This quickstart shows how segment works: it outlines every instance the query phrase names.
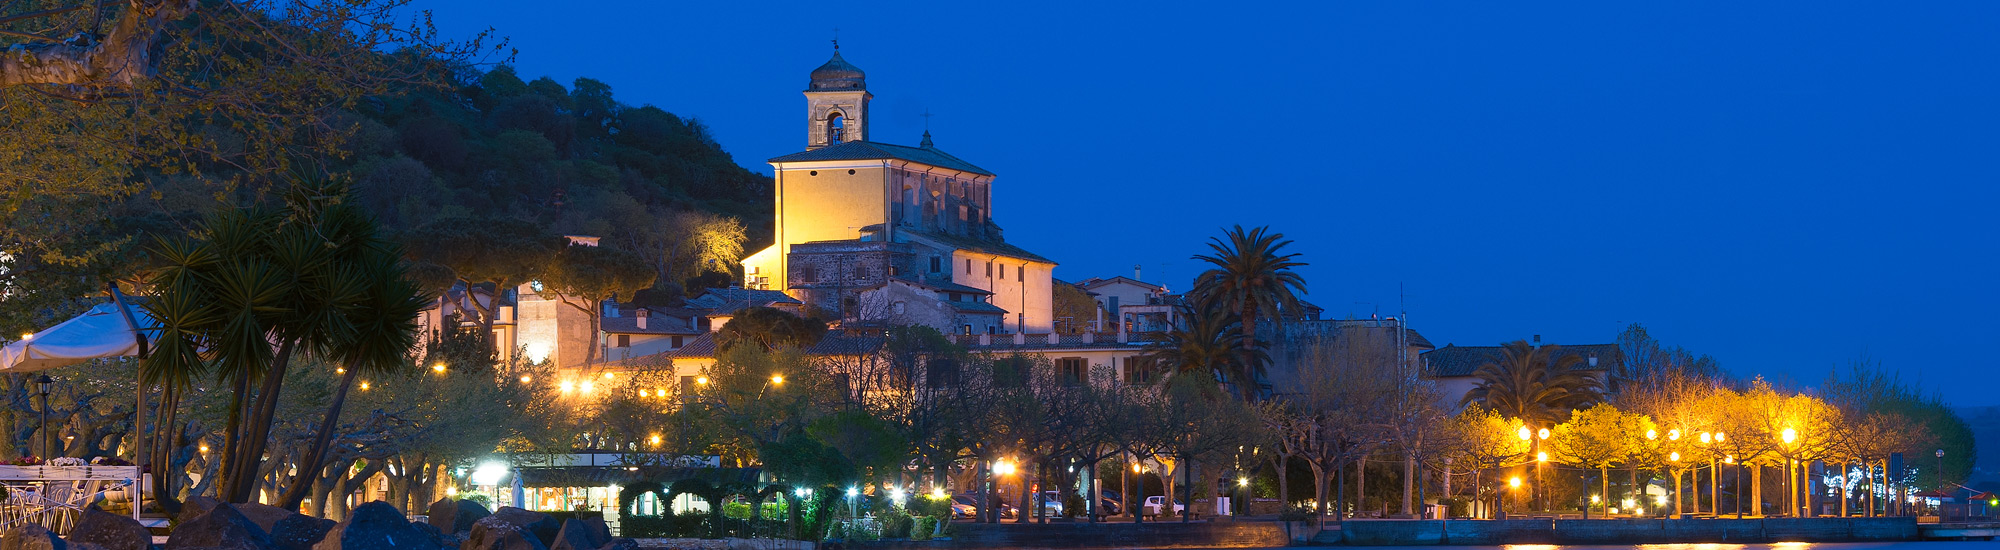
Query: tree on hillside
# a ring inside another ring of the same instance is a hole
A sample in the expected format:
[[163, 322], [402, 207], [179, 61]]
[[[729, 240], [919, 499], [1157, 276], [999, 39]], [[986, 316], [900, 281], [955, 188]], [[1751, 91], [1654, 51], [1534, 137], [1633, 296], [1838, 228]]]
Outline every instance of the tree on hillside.
[[1484, 364], [1474, 372], [1479, 384], [1465, 395], [1460, 404], [1476, 403], [1510, 418], [1520, 419], [1541, 428], [1549, 427], [1567, 418], [1571, 411], [1601, 401], [1602, 384], [1586, 372], [1573, 368], [1583, 360], [1575, 355], [1556, 356], [1559, 345], [1533, 346], [1519, 339], [1503, 346], [1499, 360]]
[[1205, 312], [1183, 307], [1180, 312], [1184, 323], [1165, 334], [1164, 341], [1149, 346], [1145, 356], [1150, 359], [1155, 367], [1175, 376], [1192, 374], [1237, 385], [1238, 395], [1253, 395], [1258, 391], [1257, 380], [1268, 357], [1262, 348], [1244, 349], [1240, 324], [1232, 317], [1220, 312]]
[[600, 343], [602, 308], [605, 304], [649, 286], [654, 282], [656, 275], [640, 258], [628, 252], [607, 246], [573, 244], [559, 248], [542, 269], [540, 280], [544, 291], [557, 297], [562, 303], [582, 311], [590, 321], [592, 343], [586, 355], [586, 364], [594, 364]]
[[828, 329], [826, 323], [814, 318], [797, 316], [785, 311], [762, 306], [742, 309], [735, 312], [722, 328], [717, 330], [715, 336], [719, 349], [728, 350], [747, 344], [766, 350], [783, 349], [802, 349], [811, 346], [822, 338]]
[[19, 318], [60, 304], [78, 289], [102, 289], [104, 279], [128, 279], [137, 268], [130, 263], [151, 240], [141, 234], [188, 231], [199, 218], [156, 215], [157, 202], [176, 198], [162, 183], [195, 188], [194, 198], [245, 198], [266, 192], [303, 158], [338, 159], [356, 131], [356, 120], [341, 113], [360, 99], [411, 89], [446, 89], [449, 75], [484, 50], [481, 35], [463, 43], [439, 40], [423, 12], [405, 24], [407, 0], [162, 0], [82, 1], [26, 0], [0, 5], [0, 90], [0, 163], [0, 194], [18, 198], [0, 209], [0, 249], [6, 253], [6, 285], [37, 290], [46, 301], [15, 294], [3, 304]]
[[[1192, 257], [1213, 266], [1196, 277], [1193, 294], [1200, 309], [1226, 311], [1236, 316], [1240, 325], [1242, 344], [1240, 351], [1245, 365], [1262, 365], [1252, 353], [1260, 347], [1256, 338], [1257, 323], [1267, 317], [1280, 326], [1285, 318], [1298, 310], [1298, 295], [1305, 293], [1305, 280], [1293, 269], [1307, 265], [1296, 260], [1298, 254], [1281, 252], [1291, 242], [1267, 227], [1246, 230], [1239, 225], [1225, 231], [1224, 238], [1212, 238], [1209, 246], [1213, 254], [1199, 254]], [[1240, 395], [1247, 400], [1255, 398], [1257, 389], [1253, 378], [1249, 383], [1237, 385]]]
[[405, 235], [403, 239], [414, 259], [446, 268], [463, 284], [468, 294], [480, 286], [491, 286], [491, 299], [483, 302], [475, 296], [466, 296], [486, 335], [492, 334], [500, 300], [519, 285], [535, 279], [550, 263], [552, 254], [562, 247], [561, 240], [528, 222], [504, 218], [452, 218], [433, 222]]

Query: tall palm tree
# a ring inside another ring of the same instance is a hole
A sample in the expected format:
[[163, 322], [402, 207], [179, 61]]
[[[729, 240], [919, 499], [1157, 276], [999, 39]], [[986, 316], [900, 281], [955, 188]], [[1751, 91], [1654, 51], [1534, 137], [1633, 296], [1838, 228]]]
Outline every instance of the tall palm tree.
[[1178, 309], [1185, 322], [1166, 334], [1165, 341], [1151, 346], [1145, 355], [1160, 370], [1176, 376], [1184, 374], [1204, 374], [1223, 382], [1236, 384], [1241, 395], [1254, 395], [1257, 388], [1257, 379], [1268, 356], [1260, 349], [1244, 350], [1244, 340], [1240, 338], [1240, 325], [1233, 317], [1222, 312], [1203, 312], [1184, 305]]
[[[1212, 238], [1209, 245], [1213, 253], [1192, 256], [1213, 266], [1199, 275], [1195, 281], [1193, 293], [1201, 310], [1224, 310], [1236, 316], [1242, 343], [1238, 348], [1245, 364], [1261, 365], [1261, 359], [1253, 354], [1259, 349], [1256, 337], [1258, 322], [1268, 316], [1281, 327], [1284, 316], [1298, 310], [1298, 295], [1306, 293], [1304, 279], [1292, 269], [1308, 265], [1296, 260], [1298, 254], [1281, 252], [1291, 241], [1266, 226], [1248, 230], [1238, 225], [1225, 231], [1224, 238]], [[1244, 391], [1246, 399], [1255, 395], [1253, 380]]]
[[1583, 360], [1575, 355], [1557, 356], [1560, 346], [1550, 345], [1536, 347], [1521, 339], [1503, 345], [1499, 361], [1485, 363], [1473, 373], [1480, 383], [1461, 399], [1461, 405], [1476, 402], [1490, 410], [1540, 426], [1550, 426], [1569, 418], [1570, 412], [1601, 401], [1603, 388], [1601, 381], [1589, 373], [1573, 368]]

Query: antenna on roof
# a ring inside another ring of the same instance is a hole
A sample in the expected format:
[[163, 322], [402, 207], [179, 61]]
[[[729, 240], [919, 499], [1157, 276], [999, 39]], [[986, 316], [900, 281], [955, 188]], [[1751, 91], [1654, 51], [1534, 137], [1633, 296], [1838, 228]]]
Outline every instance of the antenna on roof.
[[839, 48], [838, 43], [838, 29], [836, 26], [833, 30], [834, 36], [832, 40], [833, 48], [837, 53]]

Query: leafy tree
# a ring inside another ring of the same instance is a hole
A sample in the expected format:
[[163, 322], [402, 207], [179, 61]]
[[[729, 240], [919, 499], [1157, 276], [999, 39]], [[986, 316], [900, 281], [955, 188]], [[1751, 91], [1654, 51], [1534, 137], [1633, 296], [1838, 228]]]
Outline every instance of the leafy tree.
[[[1251, 354], [1259, 347], [1256, 337], [1258, 322], [1267, 316], [1281, 327], [1285, 317], [1298, 310], [1298, 294], [1305, 294], [1305, 280], [1292, 269], [1308, 265], [1296, 260], [1298, 254], [1281, 252], [1291, 241], [1265, 227], [1246, 230], [1239, 225], [1225, 231], [1224, 238], [1214, 238], [1209, 245], [1213, 254], [1199, 254], [1192, 257], [1213, 266], [1196, 277], [1193, 294], [1203, 309], [1216, 308], [1233, 314], [1238, 318], [1241, 329], [1243, 363], [1261, 369], [1262, 362]], [[1255, 398], [1256, 383], [1239, 384], [1238, 390], [1245, 399]]]
[[432, 222], [404, 236], [412, 258], [446, 268], [469, 293], [478, 286], [490, 287], [492, 300], [482, 302], [474, 296], [466, 296], [471, 309], [476, 312], [484, 334], [491, 335], [501, 299], [511, 290], [538, 277], [552, 263], [552, 256], [563, 247], [559, 237], [550, 235], [532, 223], [508, 218], [450, 218]]
[[1239, 395], [1253, 395], [1259, 391], [1258, 376], [1269, 356], [1261, 348], [1253, 347], [1246, 350], [1241, 335], [1242, 325], [1226, 313], [1198, 310], [1182, 306], [1181, 313], [1186, 322], [1167, 333], [1163, 341], [1150, 346], [1144, 356], [1153, 362], [1154, 367], [1175, 375], [1191, 374], [1236, 385]]
[[1099, 318], [1100, 306], [1088, 293], [1073, 285], [1064, 283], [1054, 285], [1052, 302], [1054, 317], [1057, 321], [1056, 331], [1061, 333], [1078, 334], [1085, 332]]
[[811, 318], [803, 318], [778, 309], [760, 306], [738, 310], [716, 334], [718, 347], [727, 350], [751, 343], [763, 350], [790, 349], [801, 349], [812, 346], [825, 334], [827, 327], [825, 323]]
[[[1532, 451], [1529, 439], [1518, 437], [1518, 431], [1525, 428], [1499, 411], [1472, 404], [1455, 416], [1452, 430], [1456, 441], [1454, 461], [1470, 468], [1473, 473], [1474, 499], [1483, 501], [1480, 493], [1485, 487], [1483, 476], [1484, 471], [1510, 467], [1522, 463], [1522, 458]], [[1496, 510], [1501, 495], [1495, 495]]]
[[[581, 310], [590, 321], [590, 329], [594, 339], [601, 333], [600, 322], [603, 304], [651, 285], [657, 276], [638, 256], [612, 247], [575, 244], [559, 248], [540, 272], [544, 291], [556, 296], [563, 304]], [[586, 364], [594, 364], [599, 346], [594, 342], [586, 354]]]
[[1601, 403], [1587, 408], [1573, 411], [1568, 421], [1554, 427], [1548, 446], [1554, 457], [1561, 462], [1599, 470], [1601, 487], [1599, 494], [1607, 503], [1613, 499], [1609, 486], [1609, 469], [1627, 464], [1649, 451], [1645, 448], [1643, 434], [1656, 430], [1650, 419], [1642, 415], [1621, 411], [1609, 403]]
[[1500, 360], [1482, 365], [1473, 374], [1480, 382], [1462, 398], [1461, 404], [1477, 403], [1510, 418], [1520, 419], [1540, 427], [1548, 427], [1568, 417], [1570, 411], [1598, 402], [1601, 398], [1602, 383], [1588, 373], [1574, 368], [1582, 360], [1574, 355], [1557, 357], [1558, 345], [1533, 346], [1525, 341], [1517, 340], [1503, 346]]

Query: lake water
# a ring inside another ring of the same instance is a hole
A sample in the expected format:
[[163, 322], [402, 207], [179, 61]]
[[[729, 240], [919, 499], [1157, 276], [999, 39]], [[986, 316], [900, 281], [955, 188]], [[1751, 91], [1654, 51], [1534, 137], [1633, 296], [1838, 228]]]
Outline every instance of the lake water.
[[1560, 545], [1522, 544], [1491, 546], [1411, 546], [1353, 547], [1386, 550], [1458, 550], [1462, 549], [1481, 550], [2000, 550], [2000, 541], [1938, 541], [1932, 542], [1838, 543], [1779, 543], [1757, 544], [1713, 543], [1642, 544], [1630, 545]]

